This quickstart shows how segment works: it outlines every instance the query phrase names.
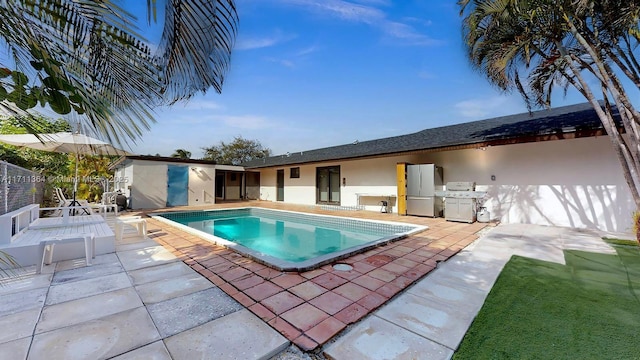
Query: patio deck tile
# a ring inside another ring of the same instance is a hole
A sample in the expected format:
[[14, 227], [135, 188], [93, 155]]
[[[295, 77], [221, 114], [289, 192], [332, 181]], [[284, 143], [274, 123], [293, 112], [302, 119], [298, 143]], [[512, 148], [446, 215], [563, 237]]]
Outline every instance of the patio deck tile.
[[389, 283], [381, 287], [376, 290], [376, 293], [381, 295], [387, 298], [391, 298], [397, 294], [403, 288], [401, 288], [394, 284]]
[[366, 288], [372, 291], [374, 291], [387, 283], [383, 281], [366, 275], [363, 275], [359, 277], [352, 280], [352, 283], [354, 283]]
[[134, 250], [126, 251], [118, 253], [118, 256], [123, 267], [128, 271], [158, 265], [165, 263], [176, 261], [178, 260], [176, 256], [166, 249], [161, 246], [155, 246]]
[[365, 360], [388, 359], [427, 359], [440, 360], [449, 359], [453, 354], [453, 350], [418, 335], [394, 324], [381, 319], [375, 316], [371, 316], [359, 323], [346, 334], [324, 349], [324, 354], [333, 359], [356, 359]]
[[279, 317], [276, 317], [268, 321], [268, 324], [271, 325], [274, 329], [278, 330], [281, 334], [291, 341], [292, 341], [299, 337], [303, 333], [299, 329], [295, 328], [295, 327], [285, 320]]
[[370, 271], [370, 272], [366, 274], [377, 279], [388, 283], [394, 280], [397, 276], [397, 275], [389, 271], [385, 270], [381, 268], [377, 268], [377, 269]]
[[334, 292], [329, 291], [309, 301], [309, 303], [318, 308], [331, 315], [333, 315], [353, 303], [353, 301]]
[[53, 274], [44, 274], [32, 275], [28, 273], [23, 275], [20, 277], [3, 279], [0, 288], [0, 296], [31, 290], [42, 288], [48, 288], [50, 285], [52, 280]]
[[216, 265], [227, 262], [229, 260], [227, 260], [221, 256], [217, 255], [211, 255], [211, 256], [198, 262], [207, 268], [209, 268]]
[[274, 316], [277, 316], [263, 305], [259, 303], [255, 303], [249, 307], [249, 310], [253, 312], [256, 316], [260, 317], [263, 321], [267, 322], [276, 317]]
[[5, 359], [27, 359], [27, 355], [30, 347], [31, 341], [31, 337], [29, 336], [27, 337], [10, 341], [4, 343], [0, 343], [0, 358]]
[[374, 292], [363, 298], [357, 301], [357, 304], [362, 306], [368, 310], [370, 311], [375, 309], [382, 305], [383, 304], [388, 300], [388, 298], [382, 295], [378, 294]]
[[305, 282], [293, 287], [288, 290], [304, 300], [308, 301], [322, 294], [328, 290], [310, 281]]
[[372, 266], [376, 268], [380, 267], [396, 259], [398, 257], [386, 254], [375, 254], [364, 259], [363, 262]]
[[238, 266], [238, 267], [233, 268], [223, 272], [217, 272], [217, 275], [229, 282], [242, 277], [251, 273], [249, 270], [243, 268]]
[[268, 267], [265, 266], [265, 265], [258, 263], [254, 261], [251, 261], [244, 264], [242, 264], [242, 267], [255, 273]]
[[182, 262], [173, 262], [171, 263], [131, 271], [128, 273], [131, 280], [134, 285], [139, 285], [165, 279], [169, 279], [185, 275], [192, 274], [193, 272], [189, 267]]
[[256, 301], [261, 301], [284, 290], [280, 287], [270, 282], [267, 281], [245, 290], [244, 293], [248, 295]]
[[148, 313], [142, 306], [135, 309], [129, 310], [105, 317], [35, 335], [29, 353], [29, 358], [38, 359], [64, 360], [69, 359], [88, 359], [109, 358], [161, 339]]
[[318, 285], [322, 286], [328, 290], [331, 290], [349, 281], [348, 280], [336, 275], [332, 273], [326, 273], [313, 278], [311, 281]]
[[233, 263], [225, 259], [225, 260], [215, 265], [208, 267], [207, 269], [219, 275], [223, 272], [239, 267], [239, 265]]
[[71, 282], [57, 285], [52, 285], [49, 289], [46, 301], [46, 305], [51, 305], [67, 301], [100, 294], [106, 292], [117, 290], [132, 286], [129, 278], [125, 272], [120, 273]]
[[0, 295], [0, 316], [3, 316], [37, 308], [41, 308], [45, 301], [47, 294], [48, 288], [44, 287], [17, 292], [4, 295]]
[[297, 274], [286, 274], [286, 273], [272, 279], [270, 280], [274, 283], [286, 289], [287, 289], [294, 286], [306, 281], [307, 279]]
[[232, 285], [241, 291], [260, 284], [265, 281], [262, 277], [249, 273], [245, 275], [232, 281], [231, 280]]
[[266, 280], [270, 280], [279, 276], [282, 275], [282, 272], [276, 269], [266, 267], [262, 269], [255, 272], [255, 274], [262, 277]]
[[312, 279], [316, 277], [326, 273], [326, 271], [321, 269], [316, 269], [314, 270], [313, 270], [301, 273], [300, 275], [306, 278], [307, 279]]
[[356, 278], [362, 275], [361, 273], [354, 270], [351, 270], [347, 271], [335, 271], [332, 273], [343, 278], [347, 280], [351, 281]]
[[248, 359], [268, 359], [282, 351], [288, 346], [289, 342], [281, 335], [255, 316], [249, 311], [244, 309], [165, 339], [165, 344], [174, 360], [181, 360], [206, 359], [233, 359], [237, 358]]
[[143, 302], [147, 305], [160, 302], [180, 296], [189, 294], [209, 288], [214, 287], [207, 279], [192, 271], [191, 274], [184, 275], [168, 279], [164, 279], [157, 281], [134, 286]]
[[103, 293], [88, 297], [78, 299], [44, 307], [36, 328], [35, 329], [36, 334], [57, 329], [91, 320], [97, 319], [128, 310], [143, 306], [143, 304], [135, 290], [131, 286], [123, 289]]
[[464, 307], [460, 308], [441, 302], [434, 298], [419, 297], [409, 293], [405, 293], [386, 306], [377, 311], [376, 315], [405, 329], [444, 345], [451, 349], [456, 349], [473, 319], [477, 310], [473, 311]]
[[393, 261], [391, 264], [395, 264], [400, 265], [407, 268], [412, 268], [418, 265], [419, 265], [419, 263], [411, 260], [404, 257], [403, 257]]
[[371, 291], [359, 285], [349, 282], [338, 287], [333, 290], [335, 293], [339, 294], [353, 302], [355, 302], [371, 294]]
[[172, 360], [170, 355], [163, 341], [157, 341], [139, 348], [115, 357], [110, 360], [141, 360], [145, 359], [160, 360]]
[[41, 309], [38, 307], [29, 310], [18, 312], [13, 314], [0, 317], [0, 329], [12, 329], [9, 331], [0, 331], [0, 344], [3, 343], [19, 339], [26, 337], [30, 337], [33, 333], [40, 316]]
[[257, 302], [244, 293], [240, 291], [231, 296], [231, 297], [239, 303], [246, 308], [250, 307], [251, 306]]
[[386, 270], [393, 273], [397, 275], [401, 275], [410, 269], [410, 268], [396, 263], [397, 260], [393, 260], [395, 261], [389, 263], [382, 266], [381, 269]]
[[329, 317], [329, 315], [308, 303], [305, 303], [284, 313], [280, 316], [288, 322], [304, 332], [310, 329], [317, 324]]
[[[369, 313], [370, 309], [368, 309], [357, 303], [352, 303], [352, 304], [343, 309], [334, 315], [336, 319], [348, 325], [356, 322], [362, 318]], [[386, 301], [386, 298], [383, 299]]]
[[320, 345], [325, 343], [339, 332], [346, 327], [346, 324], [338, 320], [333, 317], [330, 317], [323, 321], [306, 332], [305, 334]]
[[374, 266], [362, 261], [357, 261], [352, 264], [353, 267], [355, 271], [361, 273], [361, 274], [365, 274], [377, 268]]
[[284, 291], [265, 299], [261, 301], [261, 304], [271, 311], [277, 315], [282, 314], [282, 313], [299, 305], [305, 301], [298, 297], [287, 291]]
[[311, 351], [317, 348], [319, 344], [310, 338], [304, 335], [301, 335], [294, 340], [293, 339], [294, 344], [305, 351]]
[[217, 288], [211, 288], [205, 290], [175, 298], [147, 306], [147, 309], [157, 327], [160, 334], [163, 338], [170, 336], [232, 313], [241, 310], [242, 306], [219, 289]]

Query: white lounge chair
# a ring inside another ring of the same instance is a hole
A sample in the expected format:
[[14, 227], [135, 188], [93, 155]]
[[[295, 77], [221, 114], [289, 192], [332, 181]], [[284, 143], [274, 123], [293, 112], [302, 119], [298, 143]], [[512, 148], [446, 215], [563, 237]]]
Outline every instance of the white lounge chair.
[[[75, 199], [76, 203], [77, 204], [73, 204], [73, 199], [67, 199], [62, 189], [58, 187], [54, 189], [54, 197], [58, 202], [58, 207], [62, 207], [81, 206], [87, 207], [92, 206], [87, 200], [81, 199]], [[78, 211], [84, 211], [88, 215], [90, 215], [89, 210], [84, 208]], [[55, 214], [55, 216], [59, 216], [62, 214], [60, 213]], [[75, 209], [73, 212], [75, 213]]]

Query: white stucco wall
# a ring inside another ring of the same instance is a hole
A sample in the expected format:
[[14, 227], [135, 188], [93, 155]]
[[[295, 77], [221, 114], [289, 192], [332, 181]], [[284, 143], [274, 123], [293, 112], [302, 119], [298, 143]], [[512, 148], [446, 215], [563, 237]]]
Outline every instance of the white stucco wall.
[[129, 191], [128, 186], [132, 184], [133, 180], [133, 169], [131, 166], [121, 167], [114, 170], [114, 191], [120, 190], [125, 196], [129, 197]]
[[[485, 150], [466, 150], [436, 153], [424, 156], [421, 160], [443, 164], [445, 181], [476, 181], [478, 190], [487, 190], [489, 195], [486, 205], [493, 219], [498, 219], [505, 223], [527, 223], [584, 228], [595, 228], [607, 231], [627, 232], [631, 229], [631, 216], [634, 206], [620, 166], [607, 136], [595, 138], [586, 138], [492, 147]], [[495, 175], [495, 181], [491, 181], [491, 175]]]
[[215, 165], [196, 164], [190, 165], [188, 189], [188, 205], [196, 205], [211, 204], [215, 203], [215, 195], [214, 191], [215, 179]]
[[[202, 205], [215, 203], [215, 179], [216, 169], [220, 170], [242, 172], [244, 168], [236, 166], [160, 161], [133, 159], [126, 164], [116, 169], [116, 176], [126, 178], [128, 182], [119, 185], [127, 197], [132, 199], [131, 204], [133, 209], [144, 209], [165, 208], [167, 197], [167, 177], [168, 165], [184, 166], [188, 168], [188, 187], [187, 191], [188, 205]], [[241, 174], [237, 174], [237, 197], [240, 198], [239, 189], [241, 182]], [[131, 186], [130, 193], [127, 186]]]
[[[402, 156], [383, 158], [347, 161], [343, 162], [330, 162], [318, 164], [300, 166], [300, 178], [290, 178], [290, 167], [261, 170], [261, 200], [276, 201], [276, 169], [285, 169], [285, 179], [284, 202], [309, 205], [316, 204], [316, 167], [340, 166], [341, 188], [341, 206], [357, 206], [357, 193], [377, 194], [382, 195], [397, 194], [396, 173], [396, 163], [417, 161], [417, 156]], [[361, 204], [368, 210], [380, 210], [380, 200], [387, 200], [387, 197], [361, 197]], [[393, 211], [397, 213], [397, 198], [391, 198]], [[347, 185], [341, 185], [343, 177]]]
[[[341, 205], [346, 206], [356, 205], [356, 193], [396, 193], [396, 166], [397, 162], [422, 163], [434, 163], [444, 168], [444, 181], [476, 181], [478, 190], [488, 190], [486, 205], [493, 218], [505, 223], [527, 223], [584, 228], [594, 228], [607, 231], [627, 232], [631, 227], [631, 216], [634, 206], [620, 166], [608, 138], [604, 137], [586, 138], [489, 147], [485, 151], [472, 149], [441, 152], [420, 155], [326, 163], [300, 166], [300, 179], [289, 179], [289, 167], [282, 167], [285, 171], [285, 202], [300, 204], [316, 204], [315, 185], [316, 167], [336, 165], [341, 165], [341, 178], [346, 178], [346, 186], [341, 186]], [[275, 202], [276, 186], [276, 169], [263, 169], [261, 173], [261, 199]], [[379, 211], [378, 198], [363, 199], [372, 202], [366, 209]], [[396, 202], [392, 211], [397, 212]], [[491, 181], [491, 175], [495, 175], [495, 181]]]

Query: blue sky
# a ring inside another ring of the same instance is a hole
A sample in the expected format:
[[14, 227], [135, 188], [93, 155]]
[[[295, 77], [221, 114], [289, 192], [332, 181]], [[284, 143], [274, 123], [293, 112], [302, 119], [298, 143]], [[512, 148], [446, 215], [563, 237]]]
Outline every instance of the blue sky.
[[[527, 109], [519, 94], [505, 95], [493, 87], [468, 64], [463, 47], [459, 11], [453, 0], [350, 0], [236, 0], [241, 23], [230, 69], [221, 95], [213, 91], [172, 107], [156, 109], [157, 124], [130, 148], [135, 153], [169, 155], [177, 148], [190, 150], [194, 159], [202, 156], [202, 147], [230, 141], [236, 136], [257, 140], [277, 154], [300, 151], [415, 132], [422, 129], [523, 112]], [[584, 102], [581, 98], [572, 94], [565, 99], [559, 90], [553, 106]]]

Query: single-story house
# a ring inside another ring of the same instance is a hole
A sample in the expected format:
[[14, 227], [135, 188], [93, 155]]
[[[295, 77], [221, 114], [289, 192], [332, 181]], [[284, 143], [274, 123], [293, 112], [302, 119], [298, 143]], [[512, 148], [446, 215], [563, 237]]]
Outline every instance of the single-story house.
[[154, 156], [125, 156], [114, 163], [109, 167], [115, 170], [114, 179], [114, 185], [115, 191], [121, 190], [129, 200], [129, 207], [133, 209], [152, 209], [178, 206], [211, 204], [222, 201], [249, 199], [255, 199], [259, 197], [258, 190], [259, 180], [256, 173], [245, 177], [244, 168], [240, 166], [219, 165], [212, 161]]
[[490, 218], [505, 223], [526, 223], [599, 229], [604, 231], [629, 232], [632, 226], [632, 215], [635, 207], [610, 141], [590, 103], [574, 105], [423, 130], [415, 133], [324, 148], [290, 153], [256, 160], [243, 164], [247, 172], [259, 172], [259, 199], [298, 204], [323, 204], [379, 210], [381, 201], [389, 200], [393, 212], [397, 212], [405, 194], [399, 190], [399, 164], [434, 164], [443, 168], [443, 182], [472, 181], [476, 183], [476, 191], [487, 191], [487, 196], [479, 201], [490, 212]]

